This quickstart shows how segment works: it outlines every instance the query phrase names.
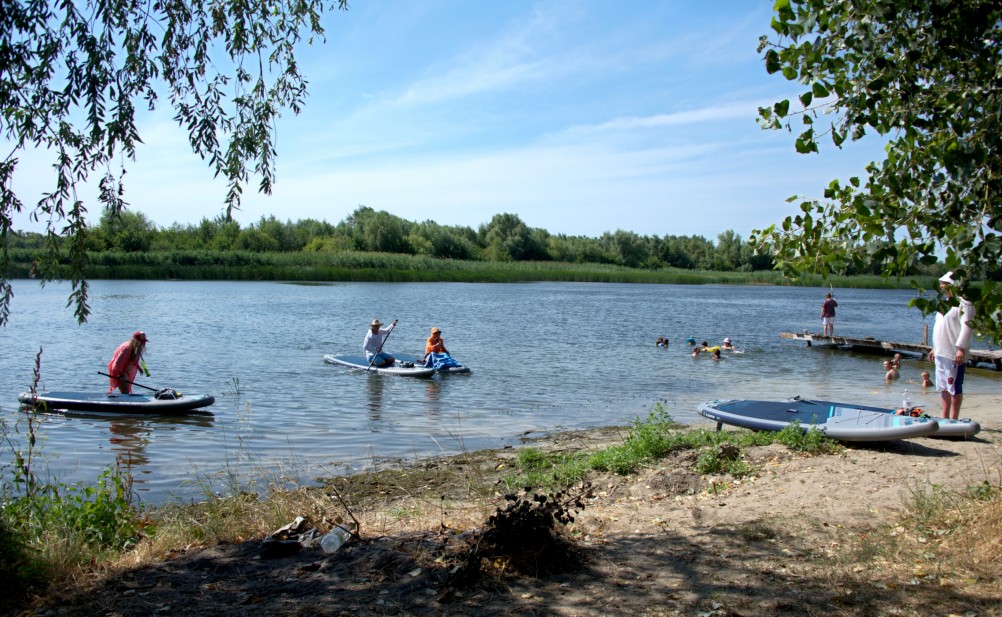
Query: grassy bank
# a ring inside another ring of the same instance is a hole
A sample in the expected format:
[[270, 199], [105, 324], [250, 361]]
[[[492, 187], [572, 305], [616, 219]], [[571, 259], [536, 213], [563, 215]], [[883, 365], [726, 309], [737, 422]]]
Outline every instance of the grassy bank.
[[[774, 459], [751, 456], [759, 448], [781, 448], [792, 456], [839, 457], [845, 448], [812, 431], [805, 434], [795, 428], [778, 433], [689, 429], [676, 423], [657, 405], [648, 417], [622, 429], [606, 430], [600, 447], [581, 449], [536, 446], [520, 448], [504, 457], [498, 452], [475, 452], [437, 461], [419, 461], [408, 467], [328, 479], [323, 487], [290, 488], [287, 478], [267, 478], [275, 488], [266, 495], [248, 493], [235, 484], [231, 495], [219, 497], [207, 492], [203, 502], [144, 508], [132, 500], [127, 479], [109, 469], [91, 486], [65, 486], [40, 482], [30, 466], [40, 453], [22, 457], [15, 483], [5, 485], [0, 529], [1, 571], [9, 590], [42, 595], [42, 606], [59, 603], [55, 596], [79, 587], [99, 573], [144, 567], [193, 547], [231, 545], [261, 539], [300, 516], [322, 532], [343, 521], [354, 521], [362, 539], [404, 541], [408, 533], [437, 527], [455, 533], [474, 528], [489, 528], [513, 503], [528, 510], [547, 500], [518, 501], [510, 494], [558, 495], [601, 478], [634, 476], [644, 470], [664, 466], [700, 481], [689, 490], [719, 501], [775, 464]], [[970, 562], [972, 551], [990, 566], [1002, 534], [998, 517], [1002, 503], [1002, 481], [985, 482], [957, 494], [936, 486], [928, 491], [913, 491], [907, 511], [892, 521], [883, 523], [857, 542], [844, 544], [834, 557], [844, 570], [907, 578], [914, 575], [900, 564], [937, 563], [938, 572], [977, 578]], [[493, 555], [484, 562], [492, 574], [505, 571], [505, 555]], [[755, 527], [748, 537], [776, 537], [781, 531]], [[379, 576], [354, 570], [352, 577]], [[929, 543], [923, 537], [944, 538], [943, 542]]]
[[[452, 260], [400, 254], [360, 252], [325, 252], [263, 253], [243, 251], [152, 251], [135, 253], [113, 252], [90, 253], [86, 277], [93, 279], [212, 280], [238, 280], [336, 282], [520, 282], [545, 281], [674, 284], [700, 284], [834, 286], [842, 288], [909, 288], [910, 280], [886, 280], [878, 276], [833, 277], [825, 280], [815, 274], [790, 281], [775, 271], [732, 272], [677, 269], [643, 270], [603, 264], [579, 264], [556, 262], [495, 262]], [[11, 255], [13, 278], [30, 278], [36, 254], [25, 250], [14, 250]], [[60, 274], [69, 275], [68, 266], [63, 265]], [[923, 281], [928, 288], [935, 281]]]

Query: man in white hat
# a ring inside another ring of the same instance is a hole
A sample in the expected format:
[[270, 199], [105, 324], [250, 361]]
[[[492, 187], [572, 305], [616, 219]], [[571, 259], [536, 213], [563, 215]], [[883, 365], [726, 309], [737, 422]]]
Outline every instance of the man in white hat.
[[392, 366], [395, 361], [395, 357], [381, 350], [390, 331], [397, 325], [397, 320], [393, 320], [390, 326], [382, 327], [382, 323], [377, 319], [375, 319], [371, 322], [362, 346], [366, 356], [366, 360], [369, 361], [371, 366], [380, 367]]
[[[930, 361], [934, 361], [936, 369], [935, 382], [936, 388], [941, 391], [943, 418], [958, 419], [963, 397], [963, 384], [967, 355], [973, 335], [973, 331], [969, 323], [975, 316], [975, 311], [972, 303], [957, 296], [959, 304], [949, 309], [945, 314], [937, 312], [933, 334], [933, 347], [929, 354]], [[952, 271], [940, 277], [939, 281], [941, 290], [948, 300], [953, 300], [955, 284]]]

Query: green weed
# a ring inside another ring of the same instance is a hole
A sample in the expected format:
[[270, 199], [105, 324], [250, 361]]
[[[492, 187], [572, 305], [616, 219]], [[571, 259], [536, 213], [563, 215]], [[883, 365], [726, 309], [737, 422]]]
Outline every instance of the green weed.
[[586, 455], [578, 453], [546, 453], [534, 448], [527, 448], [519, 451], [517, 457], [517, 473], [504, 475], [499, 482], [506, 491], [516, 490], [527, 487], [544, 487], [558, 489], [569, 487], [581, 481], [587, 473], [588, 469]]
[[698, 456], [694, 467], [696, 471], [702, 474], [729, 474], [735, 477], [749, 476], [752, 470], [746, 462], [742, 460], [740, 448], [733, 444], [727, 443], [703, 449]]
[[[46, 582], [45, 573], [69, 574], [76, 568], [92, 563], [101, 552], [125, 550], [135, 542], [143, 531], [142, 518], [134, 506], [131, 477], [117, 468], [103, 470], [93, 484], [64, 484], [55, 479], [43, 481], [38, 469], [41, 447], [38, 431], [42, 418], [29, 408], [12, 426], [0, 419], [3, 446], [10, 450], [12, 462], [0, 492], [0, 571], [8, 588], [21, 593], [9, 597], [15, 603], [31, 589]], [[32, 392], [36, 391], [40, 378], [42, 349], [36, 354]]]
[[993, 485], [987, 480], [983, 480], [982, 482], [976, 485], [968, 487], [967, 492], [969, 497], [975, 500], [982, 501], [990, 501], [997, 498], [1002, 492], [1002, 487]]
[[663, 457], [678, 449], [690, 447], [682, 433], [678, 431], [680, 425], [674, 421], [659, 402], [654, 405], [646, 420], [636, 419], [622, 445], [613, 446], [592, 455], [588, 461], [590, 468], [600, 471], [608, 471], [619, 474], [632, 473], [645, 464]]
[[809, 454], [837, 453], [843, 450], [842, 446], [814, 429], [806, 431], [794, 424], [780, 432], [714, 431], [701, 428], [687, 430], [671, 418], [661, 403], [656, 403], [646, 419], [635, 419], [622, 443], [599, 450], [588, 455], [549, 455], [533, 449], [527, 449], [520, 452], [518, 460], [519, 473], [502, 478], [502, 485], [509, 490], [521, 487], [566, 487], [582, 480], [590, 470], [626, 475], [633, 473], [642, 467], [678, 451], [693, 449], [700, 450], [694, 469], [703, 474], [729, 474], [735, 477], [749, 476], [754, 469], [742, 458], [740, 448], [780, 443], [796, 451]]
[[816, 427], [812, 427], [805, 431], [798, 423], [794, 422], [775, 434], [776, 441], [795, 451], [811, 454], [833, 454], [843, 451], [844, 447], [836, 441], [826, 437]]

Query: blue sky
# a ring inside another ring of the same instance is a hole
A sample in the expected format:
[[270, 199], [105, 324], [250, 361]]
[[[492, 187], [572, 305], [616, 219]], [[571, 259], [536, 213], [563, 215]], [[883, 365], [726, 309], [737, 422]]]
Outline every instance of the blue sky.
[[[278, 180], [271, 197], [256, 195], [254, 180], [235, 219], [245, 226], [271, 214], [284, 221], [312, 218], [338, 223], [361, 204], [411, 220], [477, 228], [499, 213], [515, 213], [528, 225], [559, 234], [595, 236], [621, 229], [645, 235], [701, 235], [712, 240], [729, 228], [745, 236], [796, 211], [790, 195], [820, 196], [829, 180], [862, 174], [866, 162], [881, 157], [880, 143], [864, 140], [839, 151], [829, 146], [819, 155], [796, 155], [793, 135], [783, 131], [762, 131], [755, 122], [757, 108], [800, 92], [779, 76], [767, 76], [756, 48], [759, 36], [769, 32], [772, 0], [622, 2], [594, 1], [354, 0], [349, 11], [326, 16], [327, 44], [301, 49], [300, 63], [311, 85], [305, 111], [297, 117], [288, 112], [278, 124]], [[140, 117], [143, 144], [126, 177], [126, 201], [159, 225], [195, 222], [221, 214], [227, 186], [190, 149], [169, 108]], [[22, 156], [24, 175], [16, 185], [24, 202], [33, 204], [50, 179], [41, 156]], [[14, 220], [17, 229], [39, 229], [23, 214]], [[100, 207], [90, 200], [94, 223]]]

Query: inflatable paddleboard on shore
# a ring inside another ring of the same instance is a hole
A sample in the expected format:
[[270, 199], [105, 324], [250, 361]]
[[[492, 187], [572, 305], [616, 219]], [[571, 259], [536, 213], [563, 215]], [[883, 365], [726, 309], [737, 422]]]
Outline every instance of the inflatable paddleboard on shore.
[[930, 436], [939, 430], [939, 423], [933, 418], [895, 415], [893, 410], [835, 402], [796, 399], [785, 401], [737, 400], [713, 400], [700, 405], [699, 410], [702, 415], [718, 422], [718, 430], [722, 423], [755, 430], [779, 431], [796, 422], [804, 432], [815, 427], [827, 437], [842, 441], [876, 442]]
[[[946, 419], [932, 416], [924, 413], [921, 408], [913, 407], [909, 410], [912, 417], [930, 417], [935, 420], [938, 426], [937, 430], [928, 437], [951, 438], [963, 438], [972, 437], [981, 431], [980, 423], [970, 419]], [[852, 405], [853, 408], [866, 410], [895, 415], [899, 415], [897, 409], [860, 405]], [[812, 403], [823, 406], [840, 405], [844, 404], [828, 401], [810, 400]], [[792, 400], [808, 400], [796, 398]]]

